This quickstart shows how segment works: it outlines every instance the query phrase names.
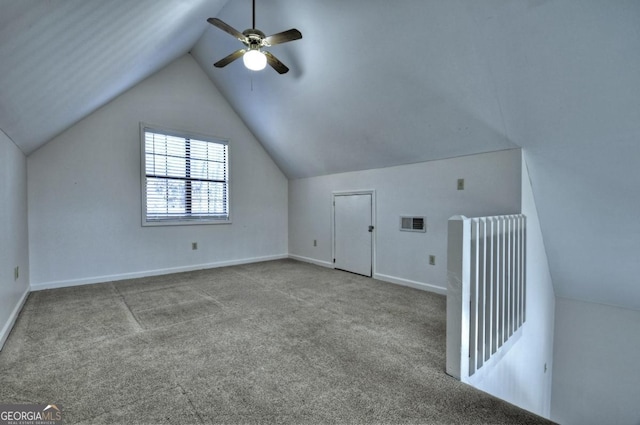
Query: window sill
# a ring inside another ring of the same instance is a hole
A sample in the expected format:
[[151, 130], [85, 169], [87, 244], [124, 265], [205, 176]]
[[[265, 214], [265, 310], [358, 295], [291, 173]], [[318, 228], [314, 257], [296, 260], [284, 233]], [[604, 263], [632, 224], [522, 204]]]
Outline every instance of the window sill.
[[217, 225], [232, 224], [232, 220], [159, 220], [155, 221], [143, 221], [142, 224], [143, 227], [155, 227], [168, 226], [201, 225]]

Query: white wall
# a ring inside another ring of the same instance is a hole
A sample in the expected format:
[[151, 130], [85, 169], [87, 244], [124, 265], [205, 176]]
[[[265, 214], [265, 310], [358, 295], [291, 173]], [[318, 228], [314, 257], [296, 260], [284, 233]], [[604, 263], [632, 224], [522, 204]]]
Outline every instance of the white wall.
[[[27, 161], [25, 156], [9, 138], [0, 129], [0, 205], [0, 270], [0, 349], [6, 339], [29, 290], [29, 265], [27, 213]], [[19, 278], [15, 280], [14, 272], [15, 266], [19, 267]]]
[[558, 297], [556, 304], [556, 329], [554, 351], [553, 397], [552, 402], [552, 419], [564, 425], [597, 425], [601, 424], [622, 425], [640, 425], [640, 364], [638, 360], [640, 351], [640, 311]]
[[[61, 134], [28, 157], [29, 240], [31, 267], [31, 284], [34, 289], [94, 282], [287, 256], [287, 180], [190, 55], [185, 55]], [[141, 227], [140, 154], [139, 121], [162, 126], [230, 139], [230, 201], [233, 224], [149, 227]], [[198, 242], [198, 250], [191, 251], [191, 242]]]
[[[289, 252], [292, 257], [332, 266], [332, 192], [374, 189], [376, 193], [376, 257], [374, 267], [374, 277], [385, 280], [445, 293], [447, 283], [447, 222], [452, 215], [461, 214], [471, 217], [478, 216], [520, 213], [521, 154], [519, 149], [378, 169], [330, 175], [289, 181]], [[427, 222], [427, 233], [399, 232], [400, 215], [425, 215]], [[465, 178], [465, 190], [457, 191], [457, 178]], [[428, 255], [436, 255], [436, 266], [428, 266]], [[317, 247], [313, 246], [313, 240], [317, 240]]]
[[555, 296], [535, 201], [526, 164], [526, 152], [523, 152], [522, 175], [522, 213], [527, 216], [527, 241], [526, 245], [527, 259], [526, 280], [527, 284], [526, 303], [526, 321], [522, 328], [522, 336], [476, 387], [544, 417], [550, 417], [553, 361], [554, 326], [554, 316]]
[[555, 1], [464, 1], [475, 16], [476, 53], [486, 61], [502, 116], [506, 135], [527, 153], [556, 294], [568, 298], [588, 300], [640, 310], [640, 260], [640, 221], [637, 216], [640, 209], [640, 168], [637, 163], [640, 155], [640, 46], [638, 30], [640, 19], [640, 0], [589, 0]]

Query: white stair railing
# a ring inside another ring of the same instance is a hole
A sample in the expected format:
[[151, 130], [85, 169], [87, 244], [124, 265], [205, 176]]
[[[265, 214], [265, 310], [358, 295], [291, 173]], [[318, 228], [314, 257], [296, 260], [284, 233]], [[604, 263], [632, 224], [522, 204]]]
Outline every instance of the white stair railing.
[[449, 220], [448, 231], [447, 341], [446, 370], [448, 374], [468, 383], [491, 363], [498, 361], [519, 336], [526, 317], [526, 251], [526, 217], [521, 214], [477, 218], [453, 217]]

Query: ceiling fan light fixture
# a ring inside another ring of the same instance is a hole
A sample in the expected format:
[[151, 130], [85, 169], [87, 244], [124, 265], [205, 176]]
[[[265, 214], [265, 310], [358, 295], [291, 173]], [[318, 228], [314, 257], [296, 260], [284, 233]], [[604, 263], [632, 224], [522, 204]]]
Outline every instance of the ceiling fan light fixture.
[[253, 71], [259, 71], [265, 68], [267, 64], [267, 59], [265, 54], [259, 50], [253, 49], [246, 52], [243, 56], [243, 60], [245, 67]]

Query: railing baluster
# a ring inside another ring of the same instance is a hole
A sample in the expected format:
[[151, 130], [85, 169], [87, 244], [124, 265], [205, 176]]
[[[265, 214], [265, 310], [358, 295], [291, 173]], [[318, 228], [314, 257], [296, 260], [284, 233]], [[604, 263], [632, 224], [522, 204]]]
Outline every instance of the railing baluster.
[[496, 353], [499, 347], [500, 329], [500, 304], [499, 300], [500, 296], [500, 266], [499, 257], [500, 253], [499, 248], [499, 223], [497, 219], [492, 219], [492, 233], [491, 237], [492, 241], [492, 260], [493, 276], [492, 280], [493, 294], [493, 322], [492, 320], [493, 329], [492, 348], [491, 352], [492, 354]]
[[513, 334], [513, 319], [512, 315], [513, 309], [513, 242], [512, 234], [513, 230], [513, 222], [510, 216], [506, 218], [507, 227], [507, 231], [506, 235], [507, 241], [507, 281], [508, 285], [507, 298], [507, 331], [505, 337], [505, 342]]
[[486, 265], [485, 254], [485, 219], [478, 219], [477, 223], [478, 227], [478, 231], [477, 235], [478, 241], [477, 245], [478, 247], [478, 281], [479, 285], [478, 296], [478, 338], [476, 360], [478, 369], [483, 366], [484, 361], [485, 343], [486, 321], [486, 276], [485, 269]]
[[470, 257], [471, 261], [470, 268], [470, 308], [469, 343], [469, 376], [474, 375], [476, 368], [476, 358], [477, 348], [476, 348], [478, 329], [477, 323], [478, 311], [478, 251], [477, 246], [478, 242], [477, 233], [478, 230], [477, 221], [472, 219], [471, 222], [471, 253]]
[[523, 225], [522, 236], [522, 240], [521, 244], [522, 248], [523, 270], [521, 272], [522, 298], [521, 296], [522, 308], [522, 323], [526, 322], [526, 301], [527, 297], [526, 284], [526, 261], [527, 257], [526, 242], [527, 237], [526, 234], [526, 218], [522, 215]]
[[522, 269], [523, 261], [521, 245], [522, 227], [522, 219], [519, 215], [516, 220], [516, 248], [517, 252], [516, 281], [517, 281], [516, 288], [516, 299], [517, 303], [516, 308], [516, 325], [518, 329], [522, 324], [522, 305], [521, 301], [522, 291]]
[[498, 295], [499, 309], [499, 318], [498, 341], [498, 347], [501, 347], [504, 341], [505, 329], [505, 302], [506, 298], [505, 293], [505, 275], [506, 277], [505, 268], [506, 263], [505, 258], [505, 224], [504, 220], [498, 220], [498, 256], [499, 268], [498, 285], [499, 291]]
[[484, 360], [487, 361], [493, 352], [494, 329], [495, 315], [494, 282], [493, 279], [493, 231], [493, 220], [489, 218], [484, 219], [485, 225], [485, 261], [486, 265], [485, 269], [487, 293], [486, 301], [487, 316], [486, 323], [486, 336]]
[[515, 221], [513, 216], [508, 217], [509, 231], [508, 235], [509, 241], [508, 255], [509, 259], [509, 326], [507, 338], [509, 338], [515, 331], [515, 307], [515, 250], [514, 239]]

